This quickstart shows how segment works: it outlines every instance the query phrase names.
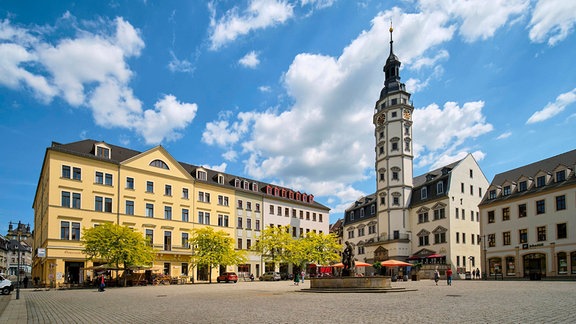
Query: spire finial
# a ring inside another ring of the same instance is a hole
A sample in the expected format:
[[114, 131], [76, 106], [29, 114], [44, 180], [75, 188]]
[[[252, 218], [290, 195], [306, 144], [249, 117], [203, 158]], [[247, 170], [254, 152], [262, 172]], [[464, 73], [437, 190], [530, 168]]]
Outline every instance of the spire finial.
[[393, 38], [392, 36], [393, 32], [392, 19], [390, 19], [390, 26], [389, 30], [390, 34], [390, 55], [394, 54], [393, 53]]

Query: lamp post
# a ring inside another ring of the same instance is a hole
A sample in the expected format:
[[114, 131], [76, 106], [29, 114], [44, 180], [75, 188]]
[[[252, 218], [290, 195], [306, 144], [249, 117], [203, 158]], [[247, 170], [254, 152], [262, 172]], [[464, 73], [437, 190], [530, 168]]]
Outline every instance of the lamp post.
[[16, 229], [14, 229], [11, 221], [9, 225], [8, 235], [12, 237], [12, 239], [16, 241], [14, 248], [16, 249], [17, 253], [17, 276], [16, 295], [16, 299], [20, 298], [20, 281], [21, 261], [20, 263], [21, 255], [21, 242], [22, 238], [30, 236], [30, 225], [25, 226], [19, 221]]

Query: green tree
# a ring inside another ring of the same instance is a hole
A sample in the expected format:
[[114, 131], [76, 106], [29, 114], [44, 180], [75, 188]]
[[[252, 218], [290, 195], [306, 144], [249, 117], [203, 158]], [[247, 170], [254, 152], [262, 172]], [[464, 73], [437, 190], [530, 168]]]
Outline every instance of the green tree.
[[202, 265], [208, 266], [209, 270], [209, 281], [211, 284], [212, 274], [212, 268], [221, 265], [232, 265], [246, 262], [246, 256], [244, 251], [236, 251], [234, 248], [234, 240], [225, 232], [220, 230], [216, 231], [211, 227], [207, 227], [193, 230], [190, 242], [194, 248], [194, 252], [190, 262], [195, 266]]
[[324, 265], [339, 259], [338, 251], [340, 251], [342, 247], [338, 242], [337, 237], [333, 234], [329, 234], [310, 232], [306, 234], [306, 236], [297, 240], [293, 240], [289, 248], [289, 258], [290, 262], [302, 269], [307, 263], [314, 263], [320, 265]]
[[[92, 228], [84, 228], [81, 243], [84, 247], [83, 252], [87, 255], [89, 260], [99, 259], [112, 265], [118, 269], [127, 270], [130, 266], [139, 265], [150, 265], [154, 262], [155, 253], [152, 248], [142, 234], [128, 227], [110, 223], [106, 223]], [[125, 279], [123, 284], [126, 285]]]
[[252, 247], [252, 249], [261, 255], [265, 259], [271, 262], [275, 265], [282, 262], [291, 262], [290, 255], [296, 252], [290, 250], [295, 248], [292, 245], [294, 240], [290, 234], [290, 225], [285, 226], [277, 227], [268, 227], [262, 230], [258, 240]]

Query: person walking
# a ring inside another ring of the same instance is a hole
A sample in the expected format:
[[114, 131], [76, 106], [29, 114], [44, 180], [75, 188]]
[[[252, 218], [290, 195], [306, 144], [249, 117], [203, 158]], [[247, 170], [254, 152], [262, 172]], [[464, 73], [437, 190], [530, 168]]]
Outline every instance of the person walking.
[[476, 270], [476, 277], [478, 280], [481, 279], [480, 275], [480, 271], [478, 267]]
[[297, 271], [294, 275], [294, 285], [298, 286], [300, 281], [299, 273]]
[[105, 291], [104, 287], [105, 289], [105, 279], [104, 274], [101, 274], [99, 280], [99, 284], [98, 289], [99, 287], [98, 291], [100, 292], [104, 292]]
[[440, 276], [438, 269], [436, 269], [434, 273], [434, 280], [437, 287], [438, 283]]
[[304, 283], [305, 275], [306, 274], [305, 271], [301, 271], [300, 278], [300, 282], [303, 284]]
[[447, 285], [451, 286], [452, 282], [452, 277], [453, 273], [451, 269], [452, 268], [448, 268], [447, 272], [446, 270], [447, 281]]

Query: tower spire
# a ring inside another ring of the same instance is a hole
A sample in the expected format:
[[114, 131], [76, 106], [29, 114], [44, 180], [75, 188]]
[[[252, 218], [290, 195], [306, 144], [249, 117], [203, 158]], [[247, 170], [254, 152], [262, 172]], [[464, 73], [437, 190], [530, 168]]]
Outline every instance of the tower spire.
[[390, 55], [393, 55], [393, 31], [392, 20], [390, 20], [390, 26], [389, 30], [390, 34]]

